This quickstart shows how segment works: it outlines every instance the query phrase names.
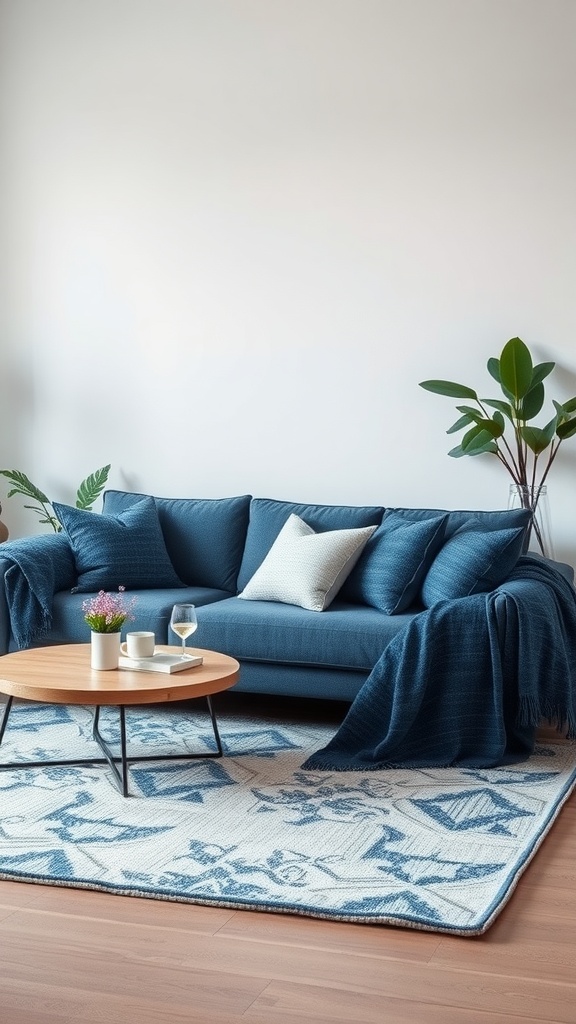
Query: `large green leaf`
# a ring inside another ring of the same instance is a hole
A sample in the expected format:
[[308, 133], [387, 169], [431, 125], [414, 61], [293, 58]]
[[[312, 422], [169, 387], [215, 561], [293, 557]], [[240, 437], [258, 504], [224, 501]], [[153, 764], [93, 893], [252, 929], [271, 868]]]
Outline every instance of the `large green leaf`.
[[501, 437], [504, 431], [504, 423], [502, 418], [497, 419], [496, 416], [492, 419], [484, 419], [478, 424], [493, 438]]
[[532, 388], [543, 380], [552, 372], [556, 364], [553, 362], [544, 362], [534, 366], [532, 375], [531, 388]]
[[556, 432], [558, 437], [562, 440], [564, 440], [576, 434], [576, 417], [558, 425]]
[[486, 405], [492, 408], [496, 409], [509, 419], [512, 423], [513, 419], [513, 415], [512, 408], [510, 404], [501, 400], [493, 399], [481, 399], [482, 404]]
[[517, 403], [530, 390], [532, 383], [533, 365], [530, 353], [526, 345], [518, 338], [512, 338], [505, 344], [500, 357], [500, 368], [501, 384], [513, 397]]
[[540, 382], [530, 389], [518, 405], [518, 419], [525, 421], [531, 420], [537, 416], [543, 407], [545, 396], [544, 384]]
[[24, 473], [16, 470], [0, 470], [0, 475], [4, 476], [15, 486], [8, 492], [7, 497], [11, 497], [15, 494], [19, 494], [42, 503], [48, 503], [49, 499], [40, 489], [36, 487]]
[[475, 391], [467, 387], [454, 382], [442, 380], [429, 380], [420, 382], [419, 386], [431, 392], [453, 398], [460, 399], [477, 399], [477, 395]]
[[462, 405], [464, 406], [458, 406], [456, 407], [459, 412], [470, 417], [470, 419], [476, 422], [481, 422], [484, 418], [481, 410], [470, 406]]
[[469, 425], [473, 420], [467, 415], [463, 415], [449, 428], [447, 429], [446, 433], [450, 434], [454, 433], [463, 428]]
[[487, 366], [488, 371], [493, 378], [501, 385], [500, 368], [499, 359], [492, 357], [488, 359]]
[[548, 439], [548, 443], [550, 444], [555, 434], [557, 426], [559, 421], [557, 416], [554, 416], [542, 429], [544, 433]]
[[498, 448], [494, 441], [489, 441], [482, 445], [471, 447], [464, 453], [467, 455], [474, 456], [486, 453], [497, 454]]
[[515, 402], [515, 396], [505, 385], [502, 380], [501, 371], [500, 360], [493, 357], [487, 361], [487, 368], [491, 376], [499, 383], [506, 398], [511, 402]]
[[545, 431], [537, 427], [524, 425], [519, 429], [522, 437], [532, 452], [536, 455], [540, 454], [550, 445], [550, 439]]
[[479, 425], [475, 423], [463, 436], [461, 442], [462, 447], [466, 453], [468, 447], [477, 437], [482, 431], [482, 429]]
[[472, 456], [487, 453], [491, 453], [496, 454], [498, 450], [497, 446], [495, 442], [488, 431], [481, 431], [475, 438], [468, 443], [464, 450], [464, 454]]
[[[492, 429], [488, 429], [475, 425], [463, 438], [461, 444], [465, 454], [479, 454], [483, 451], [496, 451], [497, 449], [493, 440], [494, 436]], [[492, 421], [485, 422], [492, 424]]]
[[460, 444], [452, 449], [447, 453], [450, 457], [455, 458], [459, 458], [463, 457], [466, 453]]
[[576, 397], [575, 397], [562, 404], [562, 409], [567, 413], [571, 413], [576, 412]]
[[76, 501], [76, 507], [85, 510], [92, 510], [93, 504], [100, 495], [106, 484], [111, 466], [112, 465], [108, 464], [87, 477], [80, 485], [77, 492]]

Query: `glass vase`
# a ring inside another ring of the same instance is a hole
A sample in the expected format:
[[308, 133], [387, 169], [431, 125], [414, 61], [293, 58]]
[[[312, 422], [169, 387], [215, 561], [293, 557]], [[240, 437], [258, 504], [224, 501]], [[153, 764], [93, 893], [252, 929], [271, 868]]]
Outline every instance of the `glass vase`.
[[532, 513], [532, 520], [528, 528], [525, 551], [532, 552], [554, 560], [548, 493], [546, 485], [537, 486], [510, 484], [508, 509], [521, 508], [529, 509]]

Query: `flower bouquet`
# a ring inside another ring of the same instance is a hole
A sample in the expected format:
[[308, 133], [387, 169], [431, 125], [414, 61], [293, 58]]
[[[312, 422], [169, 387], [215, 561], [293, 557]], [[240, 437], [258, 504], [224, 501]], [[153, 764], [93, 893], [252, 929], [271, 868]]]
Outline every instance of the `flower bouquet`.
[[135, 596], [127, 601], [124, 595], [125, 588], [120, 585], [118, 594], [111, 594], [102, 590], [94, 597], [85, 600], [82, 605], [85, 620], [91, 629], [91, 668], [98, 670], [112, 670], [118, 667], [120, 648], [120, 630], [127, 620], [134, 621], [132, 610], [136, 601]]
[[125, 588], [120, 585], [118, 594], [112, 594], [101, 590], [95, 597], [85, 600], [82, 605], [85, 620], [93, 632], [100, 633], [118, 633], [126, 621], [134, 621], [132, 611], [136, 602], [136, 597], [126, 600], [124, 594]]

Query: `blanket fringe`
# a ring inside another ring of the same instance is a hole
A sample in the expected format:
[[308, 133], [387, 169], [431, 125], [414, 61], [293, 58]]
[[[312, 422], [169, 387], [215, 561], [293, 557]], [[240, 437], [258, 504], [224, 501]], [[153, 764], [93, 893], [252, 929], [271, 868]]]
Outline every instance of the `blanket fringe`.
[[18, 634], [15, 638], [19, 650], [27, 649], [44, 640], [50, 635], [52, 624], [52, 617], [49, 611], [42, 609], [41, 621], [35, 625], [33, 629], [23, 634]]
[[554, 705], [550, 702], [539, 700], [531, 696], [523, 696], [520, 701], [520, 708], [518, 718], [518, 725], [536, 727], [544, 720], [550, 725], [555, 727], [557, 731], [565, 734], [567, 739], [576, 740], [576, 718], [571, 709]]

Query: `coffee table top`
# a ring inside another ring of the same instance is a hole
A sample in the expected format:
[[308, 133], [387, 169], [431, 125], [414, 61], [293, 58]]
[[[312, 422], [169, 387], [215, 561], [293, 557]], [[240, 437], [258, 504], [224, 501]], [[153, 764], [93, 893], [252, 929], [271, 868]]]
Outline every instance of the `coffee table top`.
[[[188, 653], [203, 656], [203, 664], [190, 669], [171, 674], [122, 669], [102, 671], [92, 669], [90, 665], [90, 643], [36, 648], [11, 653], [0, 657], [0, 693], [42, 703], [57, 703], [91, 705], [132, 705], [176, 701], [210, 695], [232, 687], [239, 677], [239, 663], [231, 657], [211, 650], [187, 648]], [[159, 646], [158, 651], [172, 654], [179, 653], [181, 647]]]

